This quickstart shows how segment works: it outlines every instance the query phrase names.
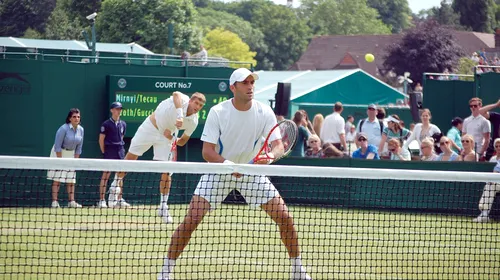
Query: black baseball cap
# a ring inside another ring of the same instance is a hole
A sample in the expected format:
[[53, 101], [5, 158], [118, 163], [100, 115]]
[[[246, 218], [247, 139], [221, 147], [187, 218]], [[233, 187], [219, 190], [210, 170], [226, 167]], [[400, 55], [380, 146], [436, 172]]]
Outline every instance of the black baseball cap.
[[110, 107], [110, 109], [118, 108], [122, 109], [123, 107], [121, 103], [119, 102], [113, 102]]

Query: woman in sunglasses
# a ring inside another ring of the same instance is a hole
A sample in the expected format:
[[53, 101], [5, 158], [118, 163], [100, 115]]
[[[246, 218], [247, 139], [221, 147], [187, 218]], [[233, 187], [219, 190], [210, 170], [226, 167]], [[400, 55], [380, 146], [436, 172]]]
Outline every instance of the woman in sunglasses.
[[323, 152], [321, 146], [321, 142], [320, 138], [316, 135], [312, 134], [309, 138], [307, 142], [309, 148], [307, 150], [305, 154], [305, 157], [312, 158], [322, 158], [323, 156]]
[[[65, 123], [57, 130], [54, 145], [51, 151], [50, 157], [65, 158], [79, 158], [82, 152], [82, 148], [84, 136], [84, 130], [82, 126], [80, 126], [80, 111], [76, 108], [71, 108], [67, 116]], [[65, 183], [67, 188], [68, 198], [68, 207], [73, 208], [81, 208], [82, 206], [75, 201], [74, 193], [75, 193], [76, 174], [74, 170], [48, 170], [47, 179], [53, 181], [52, 188], [52, 208], [59, 208], [58, 195], [60, 183]]]
[[463, 148], [461, 156], [462, 156], [463, 161], [479, 161], [479, 155], [474, 151], [475, 143], [474, 139], [471, 134], [466, 134], [461, 137], [461, 140]]
[[448, 137], [442, 136], [444, 137], [441, 137], [439, 145], [442, 152], [442, 153], [437, 156], [436, 161], [456, 161], [461, 159], [459, 155], [451, 149], [451, 141]]
[[420, 149], [422, 153], [421, 160], [424, 161], [435, 161], [437, 158], [437, 156], [434, 151], [434, 139], [430, 137], [428, 137], [423, 140], [420, 146]]

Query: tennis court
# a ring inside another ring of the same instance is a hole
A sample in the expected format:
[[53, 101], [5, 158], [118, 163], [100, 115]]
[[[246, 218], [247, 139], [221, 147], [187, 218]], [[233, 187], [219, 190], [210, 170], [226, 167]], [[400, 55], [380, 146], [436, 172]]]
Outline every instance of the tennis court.
[[[291, 207], [300, 235], [303, 262], [314, 279], [493, 279], [500, 274], [500, 246], [499, 239], [500, 223], [474, 224], [467, 217], [367, 211], [325, 208]], [[0, 243], [2, 254], [0, 270], [3, 279], [155, 279], [168, 249], [170, 237], [187, 210], [187, 205], [171, 205], [172, 213], [175, 218], [175, 225], [165, 225], [156, 214], [156, 207], [137, 207], [126, 209], [109, 209], [87, 208], [80, 209], [20, 208], [2, 208]], [[276, 227], [263, 211], [251, 209], [245, 205], [226, 205], [209, 214], [195, 233], [185, 252], [178, 261], [176, 279], [288, 279], [289, 263], [285, 249], [282, 245]]]

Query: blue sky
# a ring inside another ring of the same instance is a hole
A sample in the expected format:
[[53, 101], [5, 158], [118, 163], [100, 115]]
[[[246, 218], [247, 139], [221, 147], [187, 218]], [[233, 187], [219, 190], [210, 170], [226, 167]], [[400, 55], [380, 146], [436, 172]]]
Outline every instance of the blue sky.
[[[435, 6], [439, 6], [441, 1], [442, 0], [408, 0], [410, 8], [414, 13], [418, 13], [419, 11], [423, 9], [427, 9]], [[277, 4], [281, 4], [285, 5], [287, 1], [285, 0], [273, 0], [273, 2]], [[300, 0], [293, 0], [294, 4], [294, 6], [298, 6], [300, 2]]]

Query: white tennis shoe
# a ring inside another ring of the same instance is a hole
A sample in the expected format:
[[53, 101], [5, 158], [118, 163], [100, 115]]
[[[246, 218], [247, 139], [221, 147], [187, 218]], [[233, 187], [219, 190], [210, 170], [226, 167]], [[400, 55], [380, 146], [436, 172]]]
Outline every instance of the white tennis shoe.
[[170, 224], [173, 223], [173, 218], [170, 216], [169, 211], [168, 205], [166, 203], [162, 203], [159, 208], [158, 211], [158, 216], [162, 217], [164, 221], [166, 224]]
[[473, 222], [480, 223], [486, 223], [490, 222], [490, 218], [488, 216], [482, 215], [480, 215], [474, 219], [473, 218]]
[[302, 272], [296, 272], [292, 273], [291, 280], [312, 280], [312, 278], [304, 271], [300, 271]]
[[108, 206], [111, 208], [112, 208], [116, 207], [119, 201], [118, 198], [119, 193], [120, 195], [121, 188], [116, 186], [113, 186], [113, 183], [109, 190], [108, 202]]
[[72, 201], [68, 203], [68, 208], [82, 208], [82, 205], [78, 204], [76, 201]]
[[117, 205], [116, 203], [115, 207], [119, 207], [124, 208], [132, 206], [128, 203], [122, 198], [123, 199], [118, 200]]
[[53, 201], [51, 205], [52, 208], [60, 208], [60, 206], [58, 202], [59, 201]]
[[107, 204], [105, 200], [102, 200], [98, 202], [97, 207], [100, 208], [108, 208]]

